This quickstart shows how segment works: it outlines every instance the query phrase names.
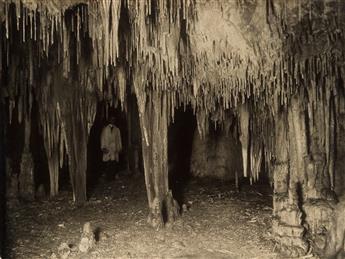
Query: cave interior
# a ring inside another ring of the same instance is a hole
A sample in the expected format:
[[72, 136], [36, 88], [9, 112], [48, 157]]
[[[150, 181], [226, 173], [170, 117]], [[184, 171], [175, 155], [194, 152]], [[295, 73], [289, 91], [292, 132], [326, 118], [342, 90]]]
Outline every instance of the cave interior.
[[[1, 173], [2, 229], [0, 238], [4, 257], [21, 258], [13, 229], [17, 228], [14, 218], [26, 206], [37, 206], [53, 217], [54, 203], [60, 202], [83, 214], [92, 205], [106, 201], [108, 187], [116, 197], [127, 184], [134, 190], [127, 192], [129, 203], [143, 205], [145, 212], [139, 217], [146, 221], [137, 228], [158, 230], [157, 235], [188, 221], [188, 214], [199, 210], [196, 204], [188, 203], [189, 191], [199, 184], [210, 190], [216, 186], [238, 198], [249, 192], [263, 196], [269, 207], [268, 226], [260, 232], [269, 231], [275, 258], [312, 256], [316, 258], [344, 258], [345, 214], [345, 131], [345, 1], [339, 0], [118, 0], [0, 0], [0, 61]], [[120, 133], [119, 139], [121, 147], [112, 161], [105, 161], [101, 135], [111, 120]], [[68, 249], [66, 258], [90, 252], [80, 244], [77, 252], [70, 246], [59, 248], [57, 254]], [[83, 229], [82, 239], [97, 233], [87, 223]], [[86, 219], [75, 211], [74, 220], [83, 224]], [[208, 249], [201, 257], [210, 259], [215, 250]], [[148, 252], [131, 257], [149, 257], [157, 254]], [[54, 248], [48, 243], [40, 249], [51, 252]], [[89, 239], [94, 253], [102, 253]], [[245, 258], [249, 255], [236, 256], [227, 254], [228, 258]], [[49, 229], [51, 236], [60, 234]], [[88, 258], [101, 258], [91, 253]], [[224, 255], [226, 249], [216, 250]], [[103, 214], [117, 213], [116, 209]]]

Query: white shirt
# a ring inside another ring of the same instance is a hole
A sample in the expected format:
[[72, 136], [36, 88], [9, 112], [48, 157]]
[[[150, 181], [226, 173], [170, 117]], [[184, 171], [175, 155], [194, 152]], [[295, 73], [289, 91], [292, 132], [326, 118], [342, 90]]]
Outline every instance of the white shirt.
[[101, 147], [103, 154], [103, 161], [114, 161], [114, 159], [117, 163], [119, 160], [119, 153], [120, 153], [122, 149], [121, 136], [120, 131], [116, 126], [112, 124], [109, 124], [103, 128], [101, 135]]

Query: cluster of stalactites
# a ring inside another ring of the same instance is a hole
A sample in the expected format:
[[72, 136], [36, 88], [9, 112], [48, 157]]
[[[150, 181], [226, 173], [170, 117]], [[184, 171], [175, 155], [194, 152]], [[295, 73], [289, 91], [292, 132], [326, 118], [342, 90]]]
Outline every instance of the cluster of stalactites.
[[[127, 49], [128, 62], [131, 68], [135, 68], [132, 77], [134, 87], [143, 89], [135, 92], [167, 91], [169, 96], [169, 101], [175, 108], [176, 97], [173, 91], [183, 86], [182, 81], [180, 60], [181, 32], [181, 24], [183, 20], [188, 21], [189, 14], [192, 1], [186, 0], [182, 1], [143, 1], [136, 0], [131, 2], [129, 13], [131, 26], [131, 48]], [[146, 99], [141, 96], [137, 97], [140, 111], [142, 112]], [[152, 6], [154, 2], [156, 6], [154, 10]]]
[[336, 128], [338, 115], [340, 111], [342, 101], [339, 100], [344, 98], [343, 94], [339, 91], [339, 82], [337, 78], [325, 77], [318, 81], [319, 87], [308, 88], [306, 96], [309, 101], [304, 101], [302, 105], [306, 111], [310, 136], [313, 140], [311, 149], [316, 149], [325, 154], [327, 168], [325, 169], [329, 176], [330, 183], [330, 187], [333, 191], [335, 186], [334, 180], [335, 178], [335, 148], [337, 145], [335, 135], [336, 137]]
[[[304, 56], [293, 52], [293, 46], [304, 45], [304, 38], [312, 39], [315, 35], [311, 36], [315, 31], [307, 31], [305, 36], [301, 38], [289, 36], [302, 20], [317, 18], [322, 12], [327, 16], [322, 18], [326, 21], [330, 21], [334, 18], [329, 15], [328, 4], [325, 2], [325, 8], [321, 13], [317, 11], [317, 6], [311, 1], [294, 1], [294, 4], [276, 1], [267, 1], [271, 3], [267, 7], [267, 20], [271, 21], [276, 27], [270, 25], [271, 32], [277, 34], [279, 39], [276, 43], [274, 50], [265, 59], [249, 51], [246, 55], [241, 55], [227, 42], [213, 42], [209, 48], [200, 49], [200, 40], [193, 45], [185, 45], [182, 40], [172, 36], [172, 31], [164, 45], [172, 48], [166, 56], [157, 50], [155, 43], [142, 48], [141, 58], [146, 57], [140, 67], [140, 72], [135, 75], [136, 85], [159, 91], [170, 90], [169, 97], [171, 104], [178, 106], [182, 103], [189, 103], [199, 117], [206, 117], [220, 107], [224, 110], [238, 107], [242, 104], [249, 101], [255, 106], [266, 106], [269, 115], [276, 116], [280, 106], [289, 107], [290, 97], [302, 89], [313, 88], [317, 87], [320, 78], [327, 78], [332, 81], [345, 76], [341, 65], [343, 49], [338, 47], [336, 51], [313, 53]], [[150, 35], [147, 31], [150, 27], [145, 23], [144, 12], [143, 16], [138, 16], [139, 25], [132, 28], [139, 28], [132, 34], [137, 35], [138, 30], [144, 35]], [[331, 28], [338, 32], [338, 38], [330, 37], [334, 40], [340, 39], [342, 28]], [[166, 60], [176, 60], [177, 66], [172, 65], [163, 58], [170, 57]], [[141, 42], [142, 37], [137, 36], [139, 44], [138, 50], [147, 40]], [[297, 19], [291, 10], [299, 10]], [[192, 25], [188, 32], [192, 37], [194, 28]], [[272, 48], [271, 41], [267, 41], [267, 49]], [[173, 117], [174, 108], [170, 110], [170, 117]], [[199, 126], [201, 133], [206, 127]], [[155, 29], [164, 27], [164, 22]], [[175, 77], [175, 68], [179, 70]], [[310, 3], [310, 9], [306, 8]], [[284, 28], [278, 26], [284, 24]], [[289, 39], [285, 42], [287, 35]], [[200, 21], [196, 20], [196, 24]]]
[[[254, 99], [257, 104], [287, 103], [293, 86], [300, 84], [301, 79], [306, 84], [310, 84], [317, 73], [314, 62], [306, 64], [305, 60], [296, 60], [291, 53], [283, 54], [272, 58], [265, 66], [255, 52], [254, 45], [246, 49], [237, 49], [227, 41], [214, 41], [211, 49], [204, 50], [201, 45], [188, 45], [188, 40], [182, 40], [181, 29], [185, 25], [186, 34], [193, 36], [194, 30], [198, 30], [198, 22], [202, 22], [202, 4], [188, 0], [180, 1], [141, 1], [137, 0], [119, 1], [111, 0], [85, 1], [86, 5], [77, 7], [67, 22], [65, 10], [59, 10], [57, 5], [40, 2], [35, 5], [29, 5], [29, 2], [16, 0], [15, 5], [17, 21], [16, 26], [24, 41], [31, 39], [40, 42], [40, 51], [48, 55], [49, 49], [55, 42], [58, 46], [59, 62], [63, 62], [64, 74], [67, 78], [71, 70], [72, 55], [78, 64], [82, 48], [80, 44], [86, 33], [92, 44], [92, 73], [96, 74], [95, 82], [100, 93], [114, 70], [109, 68], [118, 66], [118, 55], [124, 55], [123, 67], [128, 64], [130, 70], [135, 68], [141, 72], [136, 74], [125, 73], [126, 81], [137, 81], [139, 86], [146, 89], [162, 91], [176, 91], [180, 99], [210, 113], [220, 103], [223, 109], [235, 107], [249, 99]], [[263, 13], [267, 7], [267, 20], [277, 15], [289, 25], [298, 20], [291, 10], [299, 10], [300, 19], [315, 16], [314, 5], [309, 1], [296, 1], [292, 4], [279, 1], [268, 1], [267, 5], [258, 6]], [[126, 9], [129, 15], [130, 31], [120, 33], [127, 33], [126, 52], [121, 54], [119, 48], [119, 28], [121, 8]], [[324, 55], [315, 58], [317, 63], [322, 62], [321, 66], [331, 66], [337, 58]], [[9, 14], [10, 2], [5, 3], [5, 18], [6, 36], [9, 37], [11, 19]], [[122, 82], [118, 91], [123, 104], [124, 91]], [[175, 94], [171, 94], [171, 102], [174, 103], [176, 99]], [[71, 41], [76, 41], [75, 48], [71, 48]], [[200, 13], [199, 20], [193, 16]], [[70, 52], [75, 50], [76, 56]], [[277, 44], [277, 49], [283, 45]], [[123, 82], [123, 76], [118, 81]], [[211, 98], [204, 98], [207, 94]], [[266, 63], [270, 60], [265, 58]]]
[[258, 109], [250, 103], [245, 103], [240, 105], [237, 111], [237, 126], [239, 134], [239, 139], [242, 149], [243, 173], [244, 177], [249, 177], [251, 183], [258, 181], [260, 176], [264, 169], [266, 173], [270, 176], [271, 172], [271, 164], [274, 153], [274, 121], [271, 115], [267, 114], [269, 111], [262, 107], [262, 109]]
[[[28, 1], [15, 0], [17, 1], [5, 1], [4, 8], [4, 14], [6, 38], [10, 38], [13, 14], [10, 10], [14, 5], [17, 31], [21, 34], [21, 41], [33, 40], [37, 43], [39, 52], [43, 58], [48, 58], [51, 52], [50, 50], [53, 45], [57, 45], [57, 50], [58, 62], [63, 64], [64, 75], [67, 79], [71, 74], [73, 58], [78, 65], [81, 57], [81, 41], [90, 40], [92, 46], [90, 50], [93, 71], [96, 75], [96, 82], [100, 94], [110, 77], [114, 67], [118, 66], [119, 56], [122, 55], [122, 66], [139, 67], [145, 71], [145, 78], [142, 82], [150, 82], [155, 88], [164, 89], [174, 84], [174, 79], [178, 78], [178, 61], [179, 31], [181, 20], [187, 20], [190, 10], [191, 1], [187, 0], [159, 1], [140, 1], [136, 0], [120, 1], [112, 0], [80, 1], [84, 4], [72, 9], [62, 8], [63, 4], [53, 1], [48, 3], [44, 1], [35, 3]], [[127, 9], [130, 17], [131, 27], [121, 32], [121, 36], [126, 40], [126, 53], [120, 53], [119, 46], [119, 28], [121, 8]], [[122, 76], [118, 81], [123, 81]], [[129, 75], [125, 75], [127, 80]], [[123, 88], [119, 92], [123, 93]]]
[[[73, 81], [64, 80], [62, 73], [58, 73], [55, 69], [54, 71], [48, 71], [41, 84], [45, 86], [40, 87], [36, 97], [39, 104], [38, 106], [41, 129], [42, 129], [43, 140], [48, 160], [50, 179], [50, 184], [51, 196], [58, 194], [59, 170], [63, 165], [66, 155], [70, 158], [75, 156], [75, 152], [79, 152], [68, 140], [72, 136], [69, 136], [71, 127], [79, 127], [76, 125], [72, 126], [69, 118], [73, 111], [75, 120], [82, 121], [81, 125], [84, 125], [88, 135], [95, 120], [96, 110], [96, 99], [93, 93], [92, 87], [92, 81], [86, 73], [80, 73], [77, 82], [81, 85], [83, 90], [77, 90], [73, 89]], [[68, 109], [71, 106], [79, 108], [72, 111]]]
[[[100, 73], [109, 66], [116, 64], [116, 60], [119, 55], [118, 44], [118, 32], [120, 13], [121, 1], [110, 1], [106, 0], [98, 1], [92, 1], [86, 5], [79, 6], [73, 10], [68, 18], [66, 9], [59, 9], [64, 5], [55, 6], [53, 2], [39, 2], [35, 4], [31, 4], [31, 2], [17, 0], [15, 1], [7, 1], [4, 6], [4, 21], [6, 38], [9, 39], [14, 26], [21, 36], [20, 39], [23, 43], [29, 40], [34, 40], [37, 44], [42, 58], [48, 58], [52, 45], [57, 45], [58, 62], [63, 64], [65, 77], [68, 77], [71, 70], [71, 60], [73, 56], [78, 64], [82, 55], [81, 50], [81, 41], [86, 40], [86, 35], [91, 38], [92, 46], [92, 64], [95, 68], [99, 68]], [[12, 24], [13, 18], [11, 10], [14, 5], [15, 12], [16, 24]], [[103, 81], [99, 80], [99, 88], [102, 89]], [[71, 41], [75, 41], [75, 48], [72, 48]], [[102, 79], [106, 76], [102, 74]]]
[[[31, 6], [28, 1], [6, 1], [4, 22], [6, 37], [10, 37], [11, 26], [15, 26], [20, 33], [22, 42], [30, 40], [39, 42], [39, 52], [49, 55], [49, 49], [56, 43], [58, 47], [58, 62], [62, 63], [65, 77], [70, 76], [72, 56], [76, 58], [76, 63], [79, 64], [82, 50], [81, 41], [88, 37], [92, 44], [91, 66], [93, 69], [84, 73], [95, 73], [94, 83], [98, 88], [98, 92], [102, 93], [107, 82], [115, 89], [107, 93], [121, 100], [122, 106], [125, 106], [126, 84], [132, 81], [134, 87], [139, 87], [145, 90], [135, 92], [167, 91], [170, 118], [174, 118], [174, 109], [182, 103], [190, 104], [196, 113], [205, 113], [204, 117], [220, 108], [224, 110], [239, 106], [249, 100], [259, 106], [266, 105], [274, 116], [279, 106], [288, 106], [290, 97], [301, 87], [315, 87], [320, 77], [333, 81], [337, 78], [345, 76], [342, 66], [338, 66], [342, 61], [342, 53], [326, 53], [304, 58], [294, 56], [293, 53], [283, 53], [284, 44], [278, 42], [276, 47], [282, 52], [264, 64], [256, 54], [254, 45], [238, 51], [228, 40], [213, 42], [211, 48], [204, 49], [200, 42], [188, 42], [187, 35], [182, 35], [183, 27], [190, 40], [198, 29], [198, 23], [202, 22], [202, 1], [179, 0], [165, 1], [143, 1], [137, 0], [117, 1], [113, 0], [83, 1], [85, 5], [79, 6], [72, 12], [69, 19], [66, 18], [66, 9], [59, 9], [59, 5], [54, 6], [55, 1], [49, 3], [41, 2]], [[259, 5], [260, 12], [266, 10], [267, 20], [273, 24], [281, 19], [286, 26], [287, 32], [291, 31], [302, 19], [318, 17], [317, 9], [312, 1], [277, 1], [269, 0], [266, 5]], [[119, 31], [121, 8], [125, 9], [128, 13], [130, 27], [128, 32]], [[10, 2], [15, 3], [16, 24], [11, 24]], [[119, 42], [122, 35], [126, 42], [125, 54], [120, 52]], [[333, 9], [326, 3], [323, 11], [326, 15]], [[124, 59], [119, 66], [118, 59], [121, 54]], [[281, 29], [276, 29], [276, 34], [285, 32]], [[144, 103], [139, 103], [139, 107], [145, 107]], [[147, 99], [139, 97], [139, 102]], [[204, 48], [210, 43], [205, 41]], [[110, 80], [115, 73], [115, 80]], [[222, 9], [221, 16], [226, 15]], [[341, 8], [343, 5], [336, 1]], [[240, 6], [245, 4], [238, 1]], [[290, 10], [298, 10], [297, 13]]]

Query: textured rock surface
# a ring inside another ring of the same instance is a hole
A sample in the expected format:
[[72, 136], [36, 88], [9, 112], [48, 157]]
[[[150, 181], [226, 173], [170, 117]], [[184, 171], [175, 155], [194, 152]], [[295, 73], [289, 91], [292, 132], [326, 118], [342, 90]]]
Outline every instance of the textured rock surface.
[[83, 227], [83, 231], [82, 233], [80, 242], [78, 247], [80, 252], [85, 253], [89, 251], [89, 250], [93, 248], [96, 242], [94, 233], [92, 228], [90, 222], [86, 222]]
[[225, 180], [230, 180], [235, 179], [236, 170], [239, 176], [242, 175], [243, 170], [242, 167], [242, 156], [240, 143], [229, 133], [219, 131], [217, 137], [215, 132], [211, 135], [207, 135], [202, 140], [197, 130], [195, 131], [193, 145], [191, 163], [191, 172], [193, 176], [202, 177], [210, 177]]
[[70, 249], [69, 245], [66, 243], [61, 243], [59, 247], [58, 248], [58, 253], [61, 259], [67, 259], [69, 256], [71, 252]]
[[335, 207], [334, 205], [334, 211], [333, 215], [328, 218], [330, 222], [327, 235], [326, 243], [323, 243], [324, 246], [321, 248], [325, 248], [325, 254], [330, 257], [337, 258], [345, 258], [345, 226], [344, 222], [345, 214], [345, 197], [344, 195], [340, 197], [339, 202]]
[[344, 110], [343, 108], [342, 113], [339, 117], [338, 122], [338, 131], [337, 138], [336, 142], [338, 143], [337, 148], [337, 157], [341, 159], [337, 159], [336, 160], [336, 173], [334, 181], [335, 181], [335, 191], [339, 197], [345, 195], [345, 159], [342, 159], [345, 155], [345, 145], [344, 141], [345, 137], [345, 108]]
[[28, 150], [24, 151], [22, 155], [21, 167], [21, 171], [19, 175], [19, 194], [21, 198], [28, 200], [33, 200], [35, 195], [34, 179], [33, 168], [34, 167], [33, 162], [32, 155]]

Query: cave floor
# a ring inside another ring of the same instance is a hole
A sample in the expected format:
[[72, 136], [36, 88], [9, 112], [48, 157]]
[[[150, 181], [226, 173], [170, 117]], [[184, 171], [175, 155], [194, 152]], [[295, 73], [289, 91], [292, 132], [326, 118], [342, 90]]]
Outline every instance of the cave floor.
[[[8, 209], [8, 230], [9, 258], [55, 258], [53, 253], [60, 259], [58, 248], [63, 241], [72, 248], [68, 258], [260, 258], [265, 259], [282, 257], [277, 254], [270, 233], [270, 229], [272, 217], [272, 197], [269, 188], [257, 184], [255, 188], [248, 185], [244, 186], [240, 193], [235, 192], [234, 184], [203, 180], [192, 180], [184, 187], [184, 201], [188, 206], [188, 211], [184, 212], [179, 220], [172, 225], [158, 231], [147, 225], [146, 220], [148, 213], [145, 186], [143, 177], [136, 177], [123, 176], [117, 179], [109, 180], [102, 178], [91, 194], [89, 201], [85, 206], [78, 208], [73, 204], [71, 190], [62, 191], [55, 199], [37, 201], [29, 203], [22, 202]], [[93, 249], [86, 253], [78, 252], [77, 248], [79, 243], [84, 222], [90, 222], [96, 234], [97, 242]]]

